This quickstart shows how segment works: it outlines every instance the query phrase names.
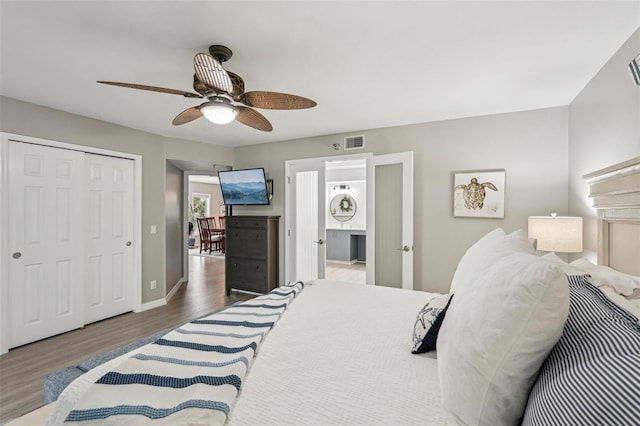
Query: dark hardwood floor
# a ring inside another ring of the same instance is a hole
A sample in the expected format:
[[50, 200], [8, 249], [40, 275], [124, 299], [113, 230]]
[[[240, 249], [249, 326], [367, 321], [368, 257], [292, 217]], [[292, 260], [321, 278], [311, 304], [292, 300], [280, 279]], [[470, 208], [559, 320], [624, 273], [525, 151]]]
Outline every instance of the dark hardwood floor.
[[140, 313], [129, 313], [87, 325], [83, 328], [12, 349], [6, 354], [0, 356], [0, 425], [43, 406], [43, 381], [46, 375], [65, 367], [76, 364], [88, 358], [131, 342], [145, 336], [188, 321], [241, 300], [246, 300], [254, 297], [249, 294], [234, 292], [226, 298], [224, 282], [224, 261], [222, 257], [218, 258], [198, 256], [189, 256], [190, 281], [183, 284], [168, 304]]

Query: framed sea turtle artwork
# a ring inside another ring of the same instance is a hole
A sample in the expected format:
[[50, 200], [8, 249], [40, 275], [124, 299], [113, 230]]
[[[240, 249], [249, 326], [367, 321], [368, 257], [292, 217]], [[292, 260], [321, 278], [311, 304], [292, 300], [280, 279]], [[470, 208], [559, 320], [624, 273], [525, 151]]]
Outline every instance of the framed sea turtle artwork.
[[505, 210], [505, 183], [506, 175], [505, 170], [481, 170], [483, 171], [453, 172], [453, 213], [454, 217], [488, 218], [495, 218], [500, 219], [504, 218]]

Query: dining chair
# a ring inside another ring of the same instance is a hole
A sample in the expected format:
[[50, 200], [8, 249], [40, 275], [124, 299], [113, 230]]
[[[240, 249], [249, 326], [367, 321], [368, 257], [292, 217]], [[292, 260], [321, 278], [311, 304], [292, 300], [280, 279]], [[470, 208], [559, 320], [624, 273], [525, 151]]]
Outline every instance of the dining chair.
[[207, 218], [197, 218], [197, 223], [199, 232], [200, 240], [200, 253], [204, 251], [210, 251], [210, 237], [208, 223]]
[[215, 217], [207, 217], [208, 226], [209, 232], [209, 239], [210, 245], [209, 252], [216, 251], [223, 252], [223, 247], [222, 243], [223, 237], [223, 230], [217, 226]]

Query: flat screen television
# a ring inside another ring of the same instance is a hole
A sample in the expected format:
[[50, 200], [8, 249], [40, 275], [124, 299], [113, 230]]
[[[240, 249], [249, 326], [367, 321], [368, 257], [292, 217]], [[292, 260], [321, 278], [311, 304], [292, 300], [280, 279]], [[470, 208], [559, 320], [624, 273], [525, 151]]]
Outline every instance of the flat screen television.
[[265, 175], [263, 168], [248, 169], [223, 171], [218, 172], [219, 179], [224, 202], [225, 205], [269, 205], [269, 197]]

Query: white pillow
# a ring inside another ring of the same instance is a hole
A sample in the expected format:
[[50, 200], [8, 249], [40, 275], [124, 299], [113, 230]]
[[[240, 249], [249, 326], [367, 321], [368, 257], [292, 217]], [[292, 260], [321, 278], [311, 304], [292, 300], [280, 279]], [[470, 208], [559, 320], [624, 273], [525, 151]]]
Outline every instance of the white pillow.
[[568, 314], [569, 298], [567, 279], [558, 266], [533, 254], [523, 253], [512, 253], [502, 257], [465, 287], [465, 292], [458, 292], [451, 302], [438, 336], [437, 345], [439, 373], [443, 406], [461, 423], [471, 425], [506, 425], [517, 424], [523, 415], [529, 392], [541, 365], [560, 336]]
[[635, 297], [640, 289], [640, 278], [617, 271], [609, 267], [601, 265], [595, 265], [585, 258], [580, 258], [570, 263], [570, 265], [583, 271], [591, 276], [589, 282], [598, 287], [607, 286], [612, 287], [617, 293], [627, 297]]
[[556, 263], [566, 275], [580, 275], [587, 274], [588, 272], [566, 262], [554, 253], [552, 251], [541, 256], [541, 258]]
[[541, 258], [554, 262], [560, 265], [566, 265], [567, 263], [553, 252], [549, 252], [541, 256]]
[[478, 273], [488, 268], [500, 258], [512, 252], [522, 252], [534, 254], [535, 250], [531, 242], [527, 237], [523, 230], [517, 230], [507, 235], [501, 228], [497, 228], [485, 235], [481, 238], [468, 249], [459, 262], [452, 280], [450, 293], [457, 293], [464, 290], [468, 285], [473, 285], [473, 281]]

